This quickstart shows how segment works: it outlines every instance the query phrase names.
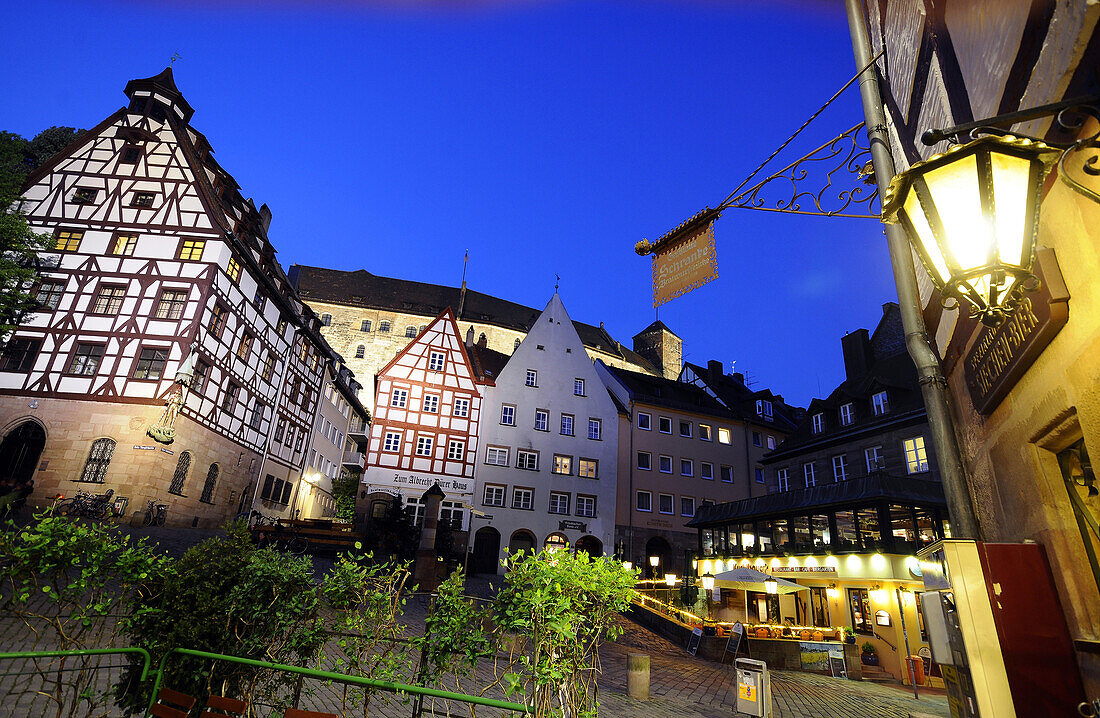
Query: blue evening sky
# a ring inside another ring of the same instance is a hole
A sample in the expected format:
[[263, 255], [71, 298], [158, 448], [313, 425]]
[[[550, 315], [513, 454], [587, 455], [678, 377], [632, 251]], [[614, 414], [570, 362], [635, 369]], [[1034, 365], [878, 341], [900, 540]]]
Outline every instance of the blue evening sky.
[[[496, 2], [121, 2], [39, 0], [6, 4], [7, 41], [0, 47], [0, 129], [31, 136], [51, 124], [89, 128], [126, 102], [122, 90], [129, 79], [157, 74], [176, 51], [175, 81], [196, 111], [192, 124], [210, 139], [219, 161], [258, 204], [268, 202], [274, 216], [270, 234], [281, 261], [346, 269], [458, 286], [464, 251], [471, 252], [467, 280], [473, 289], [542, 309], [560, 273], [561, 296], [574, 319], [605, 325], [623, 343], [653, 320], [650, 260], [633, 254], [633, 244], [644, 236], [653, 240], [707, 205], [714, 206], [856, 71], [841, 2], [748, 1]], [[728, 210], [716, 226], [719, 279], [660, 308], [659, 317], [683, 338], [687, 361], [721, 360], [799, 405], [828, 392], [844, 378], [839, 339], [847, 331], [876, 325], [883, 302], [896, 300], [882, 230], [876, 221]], [[782, 157], [791, 160], [863, 119], [854, 86]]]

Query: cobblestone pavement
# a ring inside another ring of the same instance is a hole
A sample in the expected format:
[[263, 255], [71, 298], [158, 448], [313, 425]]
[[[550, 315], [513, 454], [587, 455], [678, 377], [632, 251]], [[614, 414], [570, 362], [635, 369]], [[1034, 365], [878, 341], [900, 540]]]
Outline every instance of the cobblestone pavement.
[[[613, 718], [640, 716], [699, 718], [736, 717], [734, 681], [730, 667], [692, 657], [681, 648], [626, 619], [621, 619], [624, 633], [616, 642], [607, 642], [600, 650], [602, 672], [598, 680], [602, 716]], [[775, 718], [906, 718], [911, 715], [948, 716], [945, 697], [923, 695], [919, 701], [899, 687], [838, 679], [806, 673], [779, 671], [772, 673], [773, 705]], [[47, 689], [34, 674], [42, 669], [25, 662], [0, 665], [0, 716], [34, 716], [44, 714], [48, 704], [36, 691]], [[178, 556], [189, 546], [219, 532], [190, 529], [148, 528], [131, 530], [132, 536], [147, 536], [173, 555]], [[651, 701], [638, 702], [626, 696], [626, 658], [632, 652], [645, 652], [651, 659]], [[300, 707], [315, 710], [339, 710], [343, 687], [315, 681], [305, 681]], [[11, 617], [0, 616], [0, 651], [43, 649], [47, 647]], [[412, 714], [411, 698], [384, 693], [371, 699], [369, 715], [390, 718], [407, 718]], [[404, 617], [410, 636], [422, 634], [427, 601], [415, 597], [408, 602]], [[490, 597], [502, 579], [473, 578], [467, 584], [471, 595]], [[470, 716], [467, 706], [439, 701], [425, 704], [439, 715]], [[492, 663], [484, 660], [468, 683], [470, 688], [492, 682]], [[118, 678], [118, 667], [97, 672], [96, 685], [103, 690]], [[326, 648], [325, 666], [335, 669], [342, 654], [333, 641]], [[320, 557], [314, 561], [318, 579], [332, 566], [332, 560]], [[362, 715], [362, 698], [349, 702], [350, 714]], [[476, 716], [504, 715], [500, 712], [478, 707]], [[100, 665], [118, 665], [119, 659], [96, 659]], [[88, 715], [114, 715], [108, 707]], [[504, 698], [498, 690], [487, 695]], [[26, 671], [31, 675], [12, 675]]]

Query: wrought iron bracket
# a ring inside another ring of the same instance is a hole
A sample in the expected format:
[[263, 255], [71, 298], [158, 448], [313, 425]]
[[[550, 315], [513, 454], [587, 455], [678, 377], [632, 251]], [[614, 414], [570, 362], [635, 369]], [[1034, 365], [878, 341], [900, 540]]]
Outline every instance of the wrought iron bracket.
[[1074, 191], [1100, 204], [1100, 193], [1081, 183], [1067, 167], [1067, 160], [1081, 152], [1092, 153], [1083, 159], [1080, 170], [1091, 177], [1100, 177], [1100, 128], [1095, 133], [1069, 141], [1059, 141], [1029, 136], [1009, 130], [1013, 124], [1053, 116], [1053, 122], [1060, 132], [1075, 136], [1090, 118], [1100, 123], [1100, 95], [1093, 95], [1054, 103], [941, 129], [931, 129], [922, 134], [921, 141], [929, 147], [945, 140], [957, 144], [985, 135], [993, 134], [1025, 137], [1063, 150], [1057, 163], [1058, 177]]

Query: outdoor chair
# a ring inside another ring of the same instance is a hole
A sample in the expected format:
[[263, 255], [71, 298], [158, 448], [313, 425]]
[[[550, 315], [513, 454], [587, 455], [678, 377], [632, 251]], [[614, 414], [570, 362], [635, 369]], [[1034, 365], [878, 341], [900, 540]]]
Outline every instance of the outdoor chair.
[[200, 718], [242, 718], [247, 707], [246, 701], [214, 695], [210, 695], [206, 703], [204, 712], [200, 713]]
[[332, 713], [311, 711], [294, 708], [288, 708], [284, 713], [284, 718], [339, 718], [336, 713]]
[[159, 690], [156, 702], [150, 708], [149, 715], [159, 718], [186, 718], [197, 701], [193, 697], [165, 687]]

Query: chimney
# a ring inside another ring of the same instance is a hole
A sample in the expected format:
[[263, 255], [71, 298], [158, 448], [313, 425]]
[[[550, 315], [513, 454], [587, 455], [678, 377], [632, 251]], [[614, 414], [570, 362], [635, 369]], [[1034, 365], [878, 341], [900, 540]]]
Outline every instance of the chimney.
[[845, 335], [842, 339], [842, 346], [846, 377], [850, 379], [865, 375], [869, 370], [873, 361], [873, 355], [868, 331], [862, 328]]
[[734, 380], [744, 385], [744, 374], [739, 372], [735, 372], [730, 375]]
[[264, 232], [266, 234], [270, 226], [272, 217], [272, 213], [266, 202], [260, 206], [259, 214]]
[[708, 370], [710, 378], [715, 379], [722, 377], [724, 373], [724, 369], [723, 362], [715, 360], [710, 360], [708, 363]]

